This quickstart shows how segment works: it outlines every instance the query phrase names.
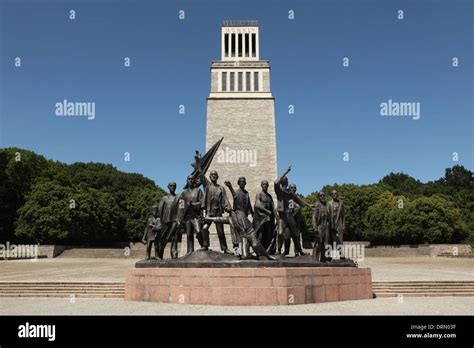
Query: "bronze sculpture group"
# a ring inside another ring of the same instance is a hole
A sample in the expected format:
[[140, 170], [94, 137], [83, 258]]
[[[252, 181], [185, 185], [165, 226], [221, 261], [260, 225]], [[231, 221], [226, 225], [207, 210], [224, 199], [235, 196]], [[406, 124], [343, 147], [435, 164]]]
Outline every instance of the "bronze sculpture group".
[[[209, 228], [214, 222], [222, 253], [238, 255], [242, 259], [264, 257], [270, 260], [276, 259], [272, 255], [289, 255], [291, 241], [293, 241], [296, 256], [307, 255], [303, 252], [301, 235], [305, 228], [301, 208], [306, 206], [312, 210], [312, 224], [317, 236], [313, 251], [313, 258], [324, 262], [331, 261], [331, 256], [326, 252], [329, 245], [342, 245], [345, 226], [344, 219], [344, 206], [336, 191], [332, 191], [332, 202], [326, 203], [324, 192], [318, 194], [318, 203], [313, 206], [307, 203], [296, 194], [296, 185], [292, 184], [288, 185], [288, 177], [291, 167], [275, 180], [274, 186], [277, 202], [275, 206], [272, 195], [268, 192], [269, 184], [266, 179], [261, 182], [261, 191], [256, 196], [253, 208], [246, 186], [246, 177], [238, 178], [236, 191], [229, 181], [224, 182], [232, 197], [232, 206], [227, 197], [226, 189], [218, 183], [218, 173], [212, 170], [207, 180], [205, 174], [222, 139], [202, 157], [196, 151], [194, 171], [188, 178], [183, 191], [180, 195], [176, 195], [176, 183], [172, 182], [168, 184], [169, 193], [162, 198], [157, 206], [153, 206], [147, 223], [142, 241], [146, 244], [146, 259], [151, 259], [151, 249], [155, 247], [155, 259], [162, 260], [166, 245], [171, 242], [171, 258], [178, 258], [178, 244], [184, 229], [186, 236], [188, 255], [194, 252], [194, 237], [196, 236], [202, 251], [208, 251], [210, 245]], [[224, 224], [230, 224], [232, 250], [229, 250], [224, 232]], [[250, 246], [256, 256], [251, 255]], [[239, 254], [239, 244], [243, 245]], [[339, 258], [344, 259], [342, 251]]]

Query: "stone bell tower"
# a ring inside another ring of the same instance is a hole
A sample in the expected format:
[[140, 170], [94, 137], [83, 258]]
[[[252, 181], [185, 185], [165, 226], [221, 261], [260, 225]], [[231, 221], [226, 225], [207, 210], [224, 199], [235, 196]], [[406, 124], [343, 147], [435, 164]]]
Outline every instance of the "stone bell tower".
[[259, 38], [259, 27], [257, 21], [224, 21], [221, 30], [221, 59], [213, 61], [211, 67], [211, 89], [207, 104], [206, 149], [208, 149], [223, 136], [224, 138], [209, 170], [216, 170], [219, 174], [219, 181], [230, 180], [236, 189], [239, 176], [245, 176], [247, 180], [247, 186], [253, 206], [256, 193], [260, 191], [260, 180], [268, 180], [270, 184], [269, 191], [273, 192], [273, 182], [277, 175], [277, 167], [274, 104], [274, 100], [270, 87], [270, 66], [268, 60], [260, 60]]

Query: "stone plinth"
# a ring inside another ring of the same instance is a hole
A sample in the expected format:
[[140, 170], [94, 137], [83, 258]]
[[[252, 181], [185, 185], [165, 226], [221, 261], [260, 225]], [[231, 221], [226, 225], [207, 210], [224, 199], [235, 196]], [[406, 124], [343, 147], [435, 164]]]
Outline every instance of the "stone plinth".
[[286, 305], [364, 299], [372, 299], [372, 289], [371, 270], [367, 268], [347, 267], [288, 267], [247, 267], [201, 268], [189, 267], [157, 267], [131, 268], [126, 272], [125, 299], [129, 300], [184, 304], [215, 305]]

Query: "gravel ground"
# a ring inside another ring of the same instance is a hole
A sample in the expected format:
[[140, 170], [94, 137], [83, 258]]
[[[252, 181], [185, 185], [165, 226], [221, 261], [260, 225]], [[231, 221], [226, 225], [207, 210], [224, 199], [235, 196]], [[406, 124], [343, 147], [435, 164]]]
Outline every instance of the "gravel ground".
[[406, 258], [402, 257], [390, 258], [379, 257], [381, 258], [367, 258], [362, 262], [358, 264], [362, 267], [370, 267], [372, 270], [372, 277], [374, 281], [389, 281], [412, 280], [424, 281], [443, 280], [474, 280], [474, 259], [464, 258], [428, 257], [414, 257]]
[[[126, 269], [133, 266], [138, 259], [62, 258], [54, 259], [39, 259], [35, 261], [27, 260], [16, 260], [0, 261], [0, 281], [109, 281], [124, 282]], [[364, 262], [359, 263], [361, 267], [371, 267], [374, 281], [405, 280], [474, 280], [474, 259], [459, 259], [439, 257], [435, 258], [429, 257], [413, 257], [409, 258], [366, 258]]]
[[405, 298], [403, 303], [399, 303], [397, 298], [385, 298], [370, 300], [349, 301], [302, 305], [286, 306], [236, 307], [166, 304], [143, 302], [128, 301], [120, 299], [76, 299], [76, 303], [70, 303], [68, 299], [15, 299], [9, 298], [0, 300], [0, 315], [472, 315], [474, 311], [474, 297], [455, 298], [450, 296], [443, 298]]
[[104, 281], [125, 282], [125, 271], [130, 267], [134, 267], [135, 262], [139, 259], [129, 259], [81, 258], [56, 258], [54, 259], [16, 260], [0, 261], [0, 281]]
[[[405, 298], [403, 303], [399, 303], [397, 298], [382, 298], [371, 300], [350, 301], [292, 306], [232, 307], [181, 305], [126, 301], [122, 299], [76, 299], [76, 303], [70, 303], [68, 298], [62, 299], [0, 298], [0, 315], [128, 315], [386, 315], [458, 315], [474, 313], [474, 297], [444, 297], [442, 298]], [[0, 281], [107, 281], [124, 282], [126, 269], [133, 266], [137, 259], [110, 259], [56, 258], [58, 259], [19, 260], [0, 261]], [[359, 266], [372, 268], [373, 280], [377, 281], [398, 280], [474, 280], [474, 259], [460, 259], [420, 257], [410, 258], [368, 258]]]

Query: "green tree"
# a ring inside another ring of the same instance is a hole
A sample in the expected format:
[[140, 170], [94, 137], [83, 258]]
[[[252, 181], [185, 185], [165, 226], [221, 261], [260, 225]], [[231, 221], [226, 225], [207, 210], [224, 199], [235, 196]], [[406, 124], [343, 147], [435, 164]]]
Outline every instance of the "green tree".
[[447, 184], [446, 185], [454, 187], [463, 187], [467, 188], [468, 187], [472, 188], [474, 184], [474, 180], [472, 171], [467, 170], [467, 169], [460, 165], [456, 165], [451, 168], [447, 168], [445, 171], [445, 175], [443, 179], [440, 180]]
[[403, 210], [408, 202], [404, 196], [396, 196], [392, 193], [386, 190], [379, 198], [376, 202], [368, 208], [363, 220], [365, 227], [362, 235], [364, 239], [370, 241], [372, 245], [383, 244], [400, 244], [400, 239], [398, 233], [398, 228], [394, 222], [398, 213]]
[[124, 229], [125, 223], [119, 207], [110, 193], [102, 192], [92, 188], [74, 187], [65, 187], [56, 182], [47, 182], [43, 181], [34, 185], [26, 203], [19, 210], [19, 217], [16, 232], [19, 237], [41, 243], [80, 244], [96, 244], [128, 240]]
[[[458, 243], [467, 237], [468, 233], [467, 226], [461, 218], [461, 211], [451, 202], [443, 197], [436, 195], [429, 197], [421, 197], [416, 199], [408, 205], [406, 220], [409, 222], [416, 222], [416, 228], [418, 232], [415, 236], [422, 236], [423, 240], [414, 241], [411, 243]], [[410, 236], [409, 232], [404, 239], [409, 241]]]
[[406, 174], [402, 173], [391, 173], [378, 182], [380, 184], [385, 185], [387, 189], [396, 195], [402, 195], [406, 197], [412, 198], [420, 194], [420, 191], [423, 185], [421, 182]]
[[[21, 171], [13, 165], [15, 170], [11, 171], [4, 170], [0, 172], [7, 180], [1, 182], [0, 192], [6, 192], [5, 197], [9, 193], [23, 198], [21, 202], [14, 204], [5, 200], [1, 201], [5, 207], [3, 216], [10, 217], [13, 231], [13, 222], [16, 221], [16, 237], [26, 241], [35, 241], [43, 243], [97, 244], [116, 242], [136, 241], [141, 238], [147, 215], [151, 205], [156, 204], [165, 192], [155, 185], [153, 181], [139, 174], [120, 172], [110, 164], [94, 163], [74, 163], [69, 165], [58, 162], [36, 160], [32, 153], [27, 152], [28, 163], [24, 164]], [[12, 166], [12, 156], [0, 163], [6, 163], [5, 167]], [[17, 186], [12, 184], [23, 181], [29, 185]], [[36, 162], [43, 165], [40, 171]], [[36, 176], [28, 172], [36, 172]], [[75, 207], [71, 208], [72, 203]]]
[[17, 148], [7, 148], [0, 151], [0, 242], [13, 241], [17, 241], [14, 236], [14, 224], [18, 216], [17, 211], [25, 202], [26, 196], [29, 192], [34, 182], [41, 176], [48, 171], [50, 162], [43, 157], [34, 153], [34, 152]]
[[68, 240], [69, 235], [72, 224], [71, 213], [69, 206], [69, 202], [73, 195], [73, 191], [70, 188], [62, 186], [55, 182], [44, 182], [33, 185], [33, 190], [28, 196], [26, 203], [18, 210], [19, 216], [17, 222], [16, 235], [26, 240], [33, 241], [39, 243], [47, 243], [64, 242]]
[[435, 243], [458, 243], [467, 237], [468, 233], [467, 225], [461, 218], [461, 211], [455, 207], [453, 203], [440, 196], [434, 195], [430, 197], [421, 197], [417, 198], [412, 201], [406, 201], [401, 207], [399, 203], [402, 196], [397, 197], [390, 193], [380, 198], [378, 202], [369, 208], [365, 220], [367, 227], [364, 236], [373, 244], [412, 244]]
[[[151, 206], [158, 203], [165, 192], [152, 181], [140, 174], [120, 172], [110, 164], [96, 163], [80, 163], [66, 164], [49, 160], [31, 151], [15, 148], [9, 148], [0, 150], [0, 241], [33, 241], [53, 243], [96, 244], [127, 241], [136, 241], [141, 238], [147, 215]], [[474, 245], [474, 190], [473, 173], [462, 166], [458, 165], [446, 169], [444, 177], [424, 184], [404, 173], [390, 173], [376, 184], [370, 185], [337, 184], [324, 186], [322, 190], [330, 201], [331, 190], [336, 189], [345, 205], [346, 219], [345, 240], [357, 240], [368, 239], [375, 244], [442, 243], [466, 241]], [[311, 209], [302, 208], [308, 232], [302, 237], [306, 241], [313, 241], [315, 236], [311, 223]], [[316, 203], [316, 191], [304, 198], [310, 203]], [[400, 198], [404, 201], [403, 209], [399, 208]], [[75, 201], [75, 208], [70, 208], [71, 200]]]

